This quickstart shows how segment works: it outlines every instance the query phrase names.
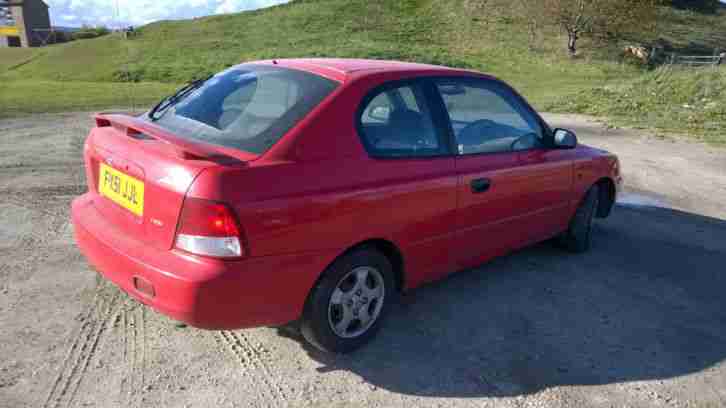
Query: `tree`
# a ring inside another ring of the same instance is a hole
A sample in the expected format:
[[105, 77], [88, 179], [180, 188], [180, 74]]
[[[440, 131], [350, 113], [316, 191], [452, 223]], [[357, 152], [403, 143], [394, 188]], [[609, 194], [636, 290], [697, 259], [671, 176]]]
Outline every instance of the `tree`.
[[577, 42], [582, 36], [617, 37], [629, 32], [635, 31], [652, 30], [655, 26], [657, 0], [540, 0], [530, 2], [531, 7], [542, 7], [542, 13], [533, 13], [531, 18], [541, 19], [558, 25], [567, 35], [567, 50], [572, 57], [577, 53]]
[[110, 33], [110, 31], [107, 27], [103, 26], [95, 26], [83, 25], [80, 29], [72, 33], [72, 39], [76, 40], [81, 39], [89, 39], [99, 37]]
[[540, 37], [542, 27], [546, 22], [541, 16], [541, 11], [536, 7], [532, 7], [532, 0], [512, 0], [513, 11], [523, 18], [526, 22], [530, 50], [535, 50], [538, 45], [538, 40]]

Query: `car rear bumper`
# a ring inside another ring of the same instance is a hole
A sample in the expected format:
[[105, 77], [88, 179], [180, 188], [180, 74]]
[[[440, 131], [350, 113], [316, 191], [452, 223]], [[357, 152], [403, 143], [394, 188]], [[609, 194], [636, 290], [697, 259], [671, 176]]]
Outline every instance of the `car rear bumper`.
[[204, 329], [233, 329], [249, 327], [281, 325], [300, 317], [307, 294], [319, 275], [334, 258], [335, 252], [260, 257], [231, 261], [199, 257], [175, 250], [159, 250], [121, 233], [97, 211], [93, 201], [102, 199], [92, 192], [75, 199], [72, 205], [72, 217], [77, 245], [88, 260], [101, 274], [135, 299], [172, 318]]

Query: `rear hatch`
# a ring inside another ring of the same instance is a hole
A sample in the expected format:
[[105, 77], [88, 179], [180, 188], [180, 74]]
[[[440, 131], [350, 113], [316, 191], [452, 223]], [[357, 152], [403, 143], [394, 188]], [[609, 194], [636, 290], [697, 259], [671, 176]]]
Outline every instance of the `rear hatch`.
[[111, 226], [141, 242], [164, 250], [173, 246], [178, 221], [186, 193], [194, 180], [204, 169], [214, 166], [244, 166], [246, 161], [255, 157], [239, 152], [231, 154], [211, 146], [182, 139], [147, 121], [124, 115], [101, 114], [96, 116], [96, 126], [91, 132], [87, 140], [84, 155], [89, 190], [99, 195], [93, 204]]

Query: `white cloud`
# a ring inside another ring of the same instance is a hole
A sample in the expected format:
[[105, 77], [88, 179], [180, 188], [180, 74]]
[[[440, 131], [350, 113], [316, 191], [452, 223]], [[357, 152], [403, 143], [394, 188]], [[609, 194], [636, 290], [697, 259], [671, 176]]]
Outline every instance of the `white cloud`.
[[269, 6], [273, 4], [279, 4], [285, 1], [279, 1], [275, 2], [268, 0], [223, 0], [218, 2], [218, 4], [215, 10], [215, 14], [231, 13], [238, 12], [242, 10], [249, 10], [256, 9]]
[[230, 13], [266, 7], [287, 2], [289, 0], [45, 0], [50, 7], [52, 24], [56, 26], [76, 26], [84, 24], [92, 25], [103, 24], [116, 27], [131, 25], [141, 25], [160, 20], [171, 19], [185, 19], [214, 14]]

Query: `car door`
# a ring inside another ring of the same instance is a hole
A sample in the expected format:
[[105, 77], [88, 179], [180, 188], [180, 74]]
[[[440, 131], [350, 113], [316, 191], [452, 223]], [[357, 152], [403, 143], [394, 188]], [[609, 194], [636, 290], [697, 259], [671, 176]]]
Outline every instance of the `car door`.
[[[393, 239], [400, 248], [406, 263], [407, 285], [416, 286], [423, 282], [434, 280], [455, 268], [450, 251], [453, 240], [453, 226], [451, 222], [457, 207], [457, 187], [458, 179], [447, 135], [446, 123], [436, 101], [435, 92], [428, 82], [415, 80], [389, 82], [370, 91], [361, 104], [357, 126], [363, 144], [371, 160], [366, 165], [366, 184], [384, 185], [386, 191], [378, 194], [381, 212], [380, 217], [372, 217], [364, 221], [369, 229], [382, 221], [386, 224], [385, 228], [393, 231]], [[369, 201], [370, 206], [377, 201]]]
[[527, 224], [529, 240], [522, 242], [521, 245], [525, 245], [550, 238], [566, 229], [576, 206], [571, 201], [574, 189], [574, 176], [576, 168], [573, 164], [574, 151], [544, 147], [540, 147], [518, 153], [520, 164], [525, 170], [528, 176], [523, 191], [524, 196], [522, 201], [523, 209], [528, 213]]
[[[555, 202], [566, 201], [562, 195], [561, 184], [568, 188], [570, 182], [566, 173], [554, 167], [541, 156], [526, 156], [527, 152], [545, 152], [548, 132], [539, 118], [509, 87], [494, 79], [468, 78], [445, 78], [434, 80], [450, 123], [450, 133], [454, 146], [458, 179], [454, 242], [458, 265], [463, 268], [475, 266], [491, 258], [505, 253], [542, 237], [545, 227], [536, 223], [547, 217], [538, 215]], [[532, 178], [534, 165], [536, 177]]]

